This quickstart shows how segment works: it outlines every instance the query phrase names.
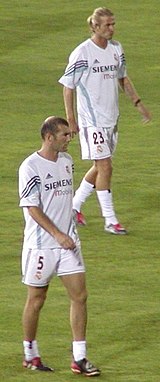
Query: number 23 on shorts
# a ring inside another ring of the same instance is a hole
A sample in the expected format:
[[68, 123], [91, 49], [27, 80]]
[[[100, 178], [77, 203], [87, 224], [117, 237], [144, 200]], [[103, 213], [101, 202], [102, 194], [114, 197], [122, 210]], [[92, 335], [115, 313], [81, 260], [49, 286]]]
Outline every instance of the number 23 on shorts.
[[95, 145], [101, 144], [104, 143], [104, 138], [102, 134], [102, 132], [98, 131], [99, 132], [94, 132], [93, 135], [93, 140]]

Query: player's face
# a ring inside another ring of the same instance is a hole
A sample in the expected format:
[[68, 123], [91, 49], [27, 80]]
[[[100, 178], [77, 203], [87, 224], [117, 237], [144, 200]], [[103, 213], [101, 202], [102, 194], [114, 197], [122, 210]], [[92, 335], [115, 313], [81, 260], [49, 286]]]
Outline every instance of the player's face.
[[63, 152], [67, 151], [68, 145], [71, 139], [71, 135], [70, 128], [64, 125], [59, 125], [58, 131], [54, 137], [53, 145], [54, 150], [58, 152]]
[[104, 16], [100, 18], [99, 26], [98, 24], [95, 29], [95, 33], [99, 38], [103, 38], [107, 40], [110, 40], [112, 37], [114, 33], [115, 24], [115, 20], [114, 16]]

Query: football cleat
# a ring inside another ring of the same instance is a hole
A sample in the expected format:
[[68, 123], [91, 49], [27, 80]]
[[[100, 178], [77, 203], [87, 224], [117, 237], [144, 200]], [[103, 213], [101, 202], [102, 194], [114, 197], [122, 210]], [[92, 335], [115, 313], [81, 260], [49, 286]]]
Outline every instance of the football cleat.
[[42, 364], [41, 359], [40, 357], [36, 357], [34, 358], [30, 361], [28, 361], [24, 360], [23, 363], [23, 367], [26, 368], [33, 370], [45, 371], [49, 371], [53, 372], [54, 370], [54, 369], [49, 367]]
[[73, 360], [71, 364], [71, 369], [74, 374], [82, 374], [88, 377], [99, 376], [101, 372], [100, 371], [100, 370], [93, 365], [85, 358], [79, 361], [75, 361]]
[[120, 226], [122, 225], [118, 223], [116, 224], [111, 224], [107, 226], [105, 224], [105, 229], [104, 227], [105, 231], [106, 231], [113, 234], [118, 235], [123, 235], [127, 234], [127, 230], [122, 226]]
[[75, 210], [74, 211], [74, 218], [76, 225], [78, 225], [82, 226], [86, 225], [86, 221], [84, 215], [82, 213]]

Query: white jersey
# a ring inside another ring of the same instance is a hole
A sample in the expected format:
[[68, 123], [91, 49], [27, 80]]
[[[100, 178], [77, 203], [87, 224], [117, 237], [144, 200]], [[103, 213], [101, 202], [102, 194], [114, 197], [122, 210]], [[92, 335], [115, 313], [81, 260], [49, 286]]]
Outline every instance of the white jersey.
[[33, 206], [39, 206], [43, 211], [62, 232], [71, 236], [75, 241], [74, 222], [73, 224], [72, 211], [73, 185], [72, 174], [73, 164], [71, 156], [66, 153], [59, 153], [57, 161], [55, 162], [45, 159], [35, 152], [23, 161], [19, 170], [19, 185], [20, 205], [23, 209], [25, 221], [24, 240], [24, 246], [31, 249], [35, 249], [56, 248], [61, 247], [55, 239], [40, 226], [35, 221], [29, 214], [26, 207]]
[[66, 68], [65, 73], [60, 79], [59, 82], [65, 86], [72, 89], [76, 88], [77, 94], [77, 104], [78, 120], [80, 128], [92, 126], [101, 127], [108, 127], [115, 126], [119, 115], [118, 96], [118, 79], [124, 78], [127, 74], [126, 73], [125, 59], [124, 52], [120, 43], [116, 41], [109, 41], [105, 50], [96, 45], [91, 39], [88, 39], [79, 45], [71, 54], [69, 58], [69, 62]]

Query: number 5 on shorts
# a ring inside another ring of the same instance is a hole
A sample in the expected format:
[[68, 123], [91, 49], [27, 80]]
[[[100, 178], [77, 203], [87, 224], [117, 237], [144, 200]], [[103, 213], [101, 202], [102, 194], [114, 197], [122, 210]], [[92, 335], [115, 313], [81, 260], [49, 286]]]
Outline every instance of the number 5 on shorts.
[[38, 264], [37, 268], [38, 270], [42, 270], [44, 263], [43, 265], [43, 261], [44, 257], [43, 256], [39, 256]]

